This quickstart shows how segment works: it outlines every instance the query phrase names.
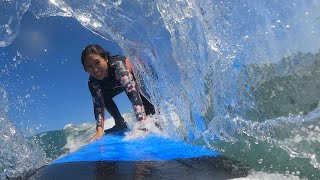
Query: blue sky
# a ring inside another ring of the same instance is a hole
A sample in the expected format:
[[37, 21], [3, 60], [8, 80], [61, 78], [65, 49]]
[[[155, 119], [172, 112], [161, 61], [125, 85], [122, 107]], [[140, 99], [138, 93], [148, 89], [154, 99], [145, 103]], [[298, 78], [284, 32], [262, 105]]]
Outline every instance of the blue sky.
[[[77, 124], [87, 122], [94, 121], [93, 109], [90, 94], [87, 85], [88, 74], [84, 72], [80, 60], [80, 56], [83, 48], [87, 45], [93, 43], [99, 44], [105, 48], [113, 54], [122, 54], [122, 51], [116, 43], [106, 40], [98, 36], [81, 26], [78, 22], [71, 18], [53, 17], [36, 19], [31, 12], [26, 12], [23, 17], [19, 35], [11, 45], [0, 49], [0, 70], [7, 70], [8, 72], [0, 77], [0, 84], [5, 87], [8, 94], [10, 103], [9, 118], [21, 131], [40, 132], [58, 129], [69, 123]], [[123, 92], [115, 100], [121, 112], [125, 112], [132, 111], [131, 103]], [[21, 54], [22, 60], [15, 58], [17, 52]], [[105, 117], [110, 117], [107, 112]]]

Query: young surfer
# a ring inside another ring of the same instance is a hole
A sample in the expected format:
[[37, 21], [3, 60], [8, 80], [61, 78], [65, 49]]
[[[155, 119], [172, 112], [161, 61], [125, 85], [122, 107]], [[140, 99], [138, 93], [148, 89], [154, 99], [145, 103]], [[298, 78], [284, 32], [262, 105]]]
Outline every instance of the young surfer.
[[115, 120], [115, 126], [109, 129], [105, 130], [105, 133], [109, 133], [117, 131], [126, 130], [128, 127], [124, 119], [121, 115], [116, 104], [115, 103], [112, 98], [124, 91], [125, 91], [132, 104], [135, 115], [138, 121], [142, 121], [146, 119], [146, 115], [152, 114], [156, 113], [154, 107], [140, 92], [137, 86], [129, 59], [123, 56], [110, 56], [110, 53], [98, 45], [88, 45], [82, 52], [81, 61], [85, 71], [90, 74], [88, 82], [89, 89], [92, 96], [94, 108], [94, 112], [96, 123], [96, 134], [91, 138], [90, 142], [91, 142], [102, 137], [104, 125], [104, 107]]

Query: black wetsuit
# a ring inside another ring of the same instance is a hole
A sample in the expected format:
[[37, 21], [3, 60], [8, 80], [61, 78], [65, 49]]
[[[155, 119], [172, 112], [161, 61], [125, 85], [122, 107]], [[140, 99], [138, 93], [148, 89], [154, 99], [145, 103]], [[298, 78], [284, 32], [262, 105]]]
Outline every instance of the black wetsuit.
[[97, 125], [97, 127], [103, 127], [104, 113], [104, 107], [114, 119], [116, 125], [124, 124], [125, 120], [121, 115], [116, 104], [115, 103], [112, 98], [121, 93], [125, 91], [128, 97], [131, 102], [137, 119], [140, 120], [145, 120], [145, 115], [154, 114], [155, 112], [154, 106], [144, 97], [136, 86], [136, 83], [133, 75], [129, 73], [125, 63], [126, 57], [122, 56], [113, 56], [109, 58], [108, 65], [108, 76], [102, 80], [98, 80], [91, 76], [89, 78], [88, 85], [93, 99], [94, 109], [94, 113]]

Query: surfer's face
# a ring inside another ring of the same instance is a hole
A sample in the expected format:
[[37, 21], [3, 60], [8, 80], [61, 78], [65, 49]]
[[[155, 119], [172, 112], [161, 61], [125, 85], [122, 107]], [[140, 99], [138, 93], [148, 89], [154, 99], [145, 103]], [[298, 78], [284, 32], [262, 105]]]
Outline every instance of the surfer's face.
[[90, 54], [88, 55], [87, 55], [84, 62], [84, 66], [86, 71], [87, 72], [92, 76], [97, 79], [100, 80], [104, 79], [108, 74], [108, 65], [107, 60], [106, 60], [102, 57], [99, 55], [94, 54]]

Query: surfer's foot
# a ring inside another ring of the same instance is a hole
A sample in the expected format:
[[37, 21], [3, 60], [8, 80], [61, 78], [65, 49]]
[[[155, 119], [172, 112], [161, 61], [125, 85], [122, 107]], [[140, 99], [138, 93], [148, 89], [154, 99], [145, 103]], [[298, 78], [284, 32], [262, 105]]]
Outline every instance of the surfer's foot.
[[120, 124], [117, 124], [111, 128], [108, 129], [104, 131], [106, 135], [107, 134], [121, 131], [126, 131], [128, 130], [128, 126], [126, 122], [124, 122]]

